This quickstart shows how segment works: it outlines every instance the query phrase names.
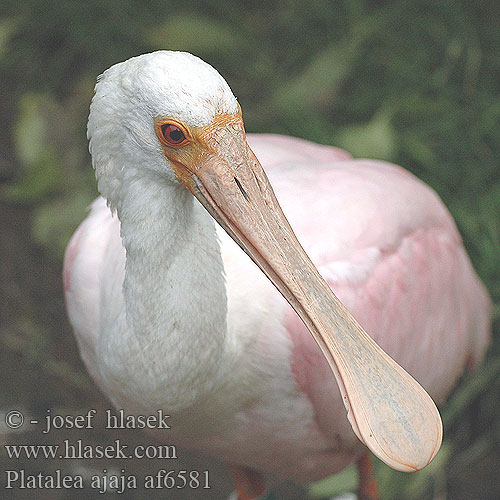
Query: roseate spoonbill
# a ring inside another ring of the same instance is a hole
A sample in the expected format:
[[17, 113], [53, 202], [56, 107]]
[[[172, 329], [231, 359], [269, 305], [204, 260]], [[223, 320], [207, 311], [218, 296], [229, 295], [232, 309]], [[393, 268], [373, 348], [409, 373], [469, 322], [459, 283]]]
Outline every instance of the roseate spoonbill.
[[[91, 153], [102, 198], [95, 201], [88, 216], [73, 236], [65, 255], [64, 276], [68, 313], [90, 374], [115, 405], [131, 414], [150, 414], [162, 409], [173, 417], [168, 439], [232, 463], [241, 500], [261, 494], [260, 470], [303, 483], [336, 472], [363, 454], [355, 433], [378, 457], [399, 470], [412, 471], [424, 467], [439, 449], [442, 431], [440, 417], [429, 395], [369, 337], [331, 291], [330, 286], [377, 343], [406, 368], [439, 401], [453, 385], [467, 361], [479, 360], [487, 345], [489, 299], [470, 264], [450, 215], [434, 192], [403, 169], [381, 161], [354, 160], [343, 151], [297, 139], [271, 135], [245, 135], [240, 107], [224, 79], [209, 65], [188, 53], [162, 51], [137, 57], [111, 67], [98, 79], [87, 126]], [[283, 214], [257, 157], [261, 160], [294, 227], [325, 282], [302, 249]]]

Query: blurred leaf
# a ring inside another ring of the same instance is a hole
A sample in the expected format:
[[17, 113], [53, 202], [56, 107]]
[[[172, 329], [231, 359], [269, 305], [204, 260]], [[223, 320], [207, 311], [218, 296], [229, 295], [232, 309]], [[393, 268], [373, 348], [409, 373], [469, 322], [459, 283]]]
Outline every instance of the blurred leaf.
[[352, 464], [347, 467], [337, 474], [328, 477], [320, 481], [315, 482], [308, 486], [308, 494], [310, 498], [329, 498], [347, 492], [355, 492], [358, 487], [358, 480], [356, 466]]
[[53, 150], [47, 149], [38, 157], [36, 162], [28, 164], [26, 171], [22, 178], [15, 184], [7, 186], [1, 194], [6, 200], [16, 202], [33, 202], [41, 199], [54, 190], [60, 178], [60, 170], [57, 156]]
[[51, 251], [51, 252], [58, 260], [62, 260], [67, 243], [78, 225], [83, 219], [86, 213], [86, 210], [93, 198], [87, 192], [78, 192], [69, 198], [53, 200], [42, 205], [35, 210], [32, 225], [32, 231], [34, 239], [40, 244]]
[[245, 47], [244, 38], [229, 24], [192, 14], [171, 15], [166, 22], [160, 26], [150, 29], [146, 37], [149, 43], [156, 49], [183, 50], [197, 55], [218, 54], [225, 57], [238, 58]]
[[46, 150], [47, 130], [47, 125], [42, 112], [43, 103], [48, 99], [45, 96], [33, 94], [25, 94], [21, 99], [17, 123], [14, 130], [15, 141], [18, 155], [22, 162], [26, 164], [33, 164], [37, 162], [40, 156]]
[[425, 141], [417, 134], [411, 131], [402, 134], [402, 146], [406, 151], [410, 158], [423, 165], [435, 165], [437, 162], [437, 157], [429, 145], [427, 141]]
[[396, 157], [397, 142], [395, 130], [391, 123], [391, 114], [385, 110], [380, 110], [373, 118], [370, 122], [362, 125], [352, 125], [345, 127], [335, 134], [334, 141], [336, 145], [350, 152], [354, 157], [361, 158], [371, 158], [385, 160], [392, 160]]
[[478, 396], [485, 391], [492, 381], [497, 380], [500, 374], [500, 359], [493, 359], [484, 365], [465, 380], [464, 384], [454, 393], [452, 398], [448, 402], [442, 416], [444, 425], [451, 425], [464, 411], [473, 398]]
[[53, 145], [48, 142], [48, 126], [46, 117], [44, 113], [44, 107], [48, 105], [49, 100], [46, 96], [33, 94], [26, 94], [21, 99], [18, 119], [14, 131], [15, 142], [19, 160], [23, 166], [24, 170], [17, 182], [6, 187], [2, 195], [9, 201], [28, 202], [39, 200], [55, 190], [60, 179], [61, 173], [60, 161]]
[[15, 35], [19, 22], [16, 18], [7, 18], [3, 19], [0, 19], [0, 59], [5, 55], [7, 45], [11, 37]]
[[336, 43], [320, 52], [313, 57], [302, 73], [278, 89], [274, 97], [275, 102], [280, 111], [285, 114], [294, 107], [298, 107], [304, 114], [320, 109], [331, 104], [340, 87], [354, 67], [354, 58], [358, 57], [357, 47], [358, 43], [350, 40], [345, 42]]
[[354, 19], [349, 34], [342, 39], [329, 44], [326, 48], [320, 46], [315, 54], [309, 55], [307, 63], [302, 63], [303, 71], [277, 90], [274, 97], [275, 104], [282, 114], [286, 115], [288, 110], [298, 107], [304, 116], [311, 112], [320, 112], [333, 107], [342, 87], [353, 73], [362, 54], [361, 46], [388, 23], [388, 19], [385, 10], [381, 10], [375, 14], [369, 15]]

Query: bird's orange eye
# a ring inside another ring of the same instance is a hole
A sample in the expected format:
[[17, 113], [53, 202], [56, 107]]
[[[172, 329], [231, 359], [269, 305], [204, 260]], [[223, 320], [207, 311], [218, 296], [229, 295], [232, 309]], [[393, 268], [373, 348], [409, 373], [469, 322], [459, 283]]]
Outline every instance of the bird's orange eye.
[[171, 123], [166, 123], [161, 125], [161, 132], [164, 139], [166, 143], [170, 145], [177, 146], [183, 145], [188, 142], [185, 134], [182, 129], [175, 124]]

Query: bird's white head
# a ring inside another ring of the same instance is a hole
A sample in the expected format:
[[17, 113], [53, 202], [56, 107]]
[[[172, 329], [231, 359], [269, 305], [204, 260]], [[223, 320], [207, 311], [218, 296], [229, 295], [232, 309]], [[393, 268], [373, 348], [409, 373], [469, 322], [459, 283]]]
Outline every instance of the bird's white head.
[[[160, 51], [138, 56], [112, 66], [99, 77], [91, 107], [88, 124], [88, 138], [100, 191], [112, 207], [116, 208], [121, 196], [121, 186], [125, 176], [132, 175], [133, 166], [140, 166], [142, 175], [155, 174], [174, 183], [177, 179], [165, 150], [169, 145], [168, 138], [179, 134], [175, 126], [185, 134], [193, 129], [199, 130], [210, 125], [217, 116], [236, 116], [240, 113], [238, 103], [227, 83], [213, 67], [189, 53], [170, 51]], [[170, 123], [174, 126], [162, 130], [160, 126]]]

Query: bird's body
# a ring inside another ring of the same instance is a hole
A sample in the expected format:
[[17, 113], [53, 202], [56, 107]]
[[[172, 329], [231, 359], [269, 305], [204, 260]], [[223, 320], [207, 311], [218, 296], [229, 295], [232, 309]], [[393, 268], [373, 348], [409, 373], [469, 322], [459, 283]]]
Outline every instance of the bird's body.
[[[163, 339], [155, 331], [139, 338], [128, 328], [122, 287], [126, 259], [120, 236], [119, 222], [99, 198], [69, 246], [66, 263], [67, 298], [84, 359], [97, 382], [118, 407], [139, 415], [162, 408], [173, 415], [172, 432], [184, 446], [293, 479], [308, 482], [340, 469], [356, 457], [357, 441], [349, 426], [335, 379], [315, 342], [286, 301], [237, 245], [221, 230], [193, 199], [188, 209], [199, 225], [192, 241], [177, 235], [178, 247], [159, 254], [164, 242], [165, 213], [150, 213], [136, 224], [155, 236], [155, 248], [146, 248], [138, 264], [149, 324], [156, 305], [166, 325]], [[329, 284], [375, 340], [425, 386], [432, 396], [441, 400], [454, 384], [469, 358], [478, 360], [484, 350], [488, 333], [487, 296], [472, 270], [452, 220], [435, 193], [406, 171], [387, 163], [353, 159], [340, 150], [280, 136], [253, 135], [247, 139], [269, 175], [280, 202], [305, 249]], [[199, 315], [186, 319], [186, 312], [168, 306], [188, 293], [198, 304]], [[182, 341], [184, 322], [200, 339], [196, 349]], [[213, 323], [216, 331], [206, 335], [200, 321]], [[189, 270], [201, 281], [185, 283]], [[208, 301], [207, 308], [199, 308], [200, 296]], [[200, 362], [199, 354], [206, 355], [209, 367]], [[172, 341], [170, 328], [180, 336]]]
[[[121, 185], [119, 200], [108, 196], [121, 217], [113, 216], [103, 199], [97, 200], [67, 248], [64, 273], [67, 304], [83, 358], [95, 381], [116, 406], [131, 414], [149, 414], [161, 409], [172, 416], [167, 438], [183, 446], [296, 481], [307, 482], [338, 471], [359, 455], [360, 447], [346, 417], [342, 397], [325, 357], [294, 311], [262, 273], [181, 184], [163, 180], [155, 174], [140, 176], [134, 173]], [[444, 399], [468, 362], [480, 360], [488, 341], [488, 297], [471, 266], [451, 217], [435, 193], [411, 174], [386, 162], [353, 159], [342, 150], [282, 136], [248, 135], [248, 142], [267, 172], [279, 200], [305, 250], [333, 290], [375, 341], [404, 367], [439, 401]]]

